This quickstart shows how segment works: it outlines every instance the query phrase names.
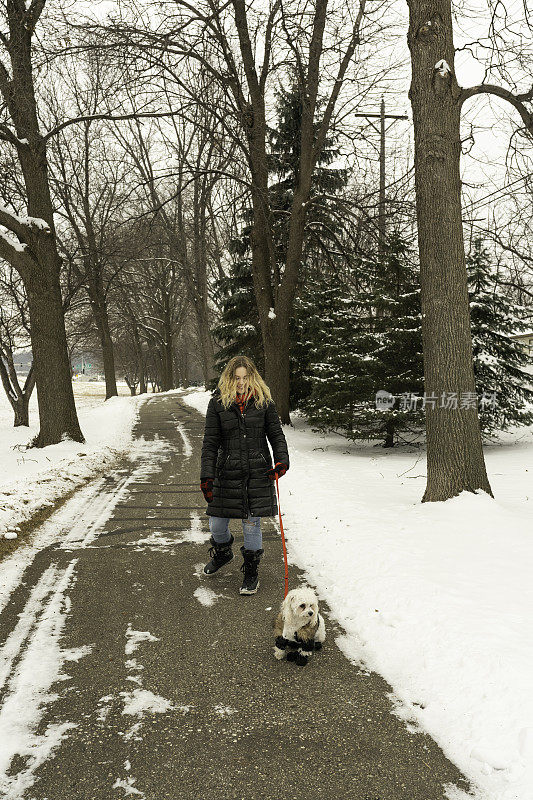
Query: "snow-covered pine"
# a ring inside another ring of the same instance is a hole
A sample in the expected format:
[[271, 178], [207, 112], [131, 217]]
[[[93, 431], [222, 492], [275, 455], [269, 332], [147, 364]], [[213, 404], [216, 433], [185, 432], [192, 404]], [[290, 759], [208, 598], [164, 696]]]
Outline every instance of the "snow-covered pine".
[[[400, 395], [423, 395], [423, 375], [420, 304], [417, 271], [407, 244], [399, 237], [393, 235], [382, 256], [375, 254], [358, 258], [353, 267], [353, 280], [348, 273], [343, 281], [328, 273], [312, 287], [315, 306], [308, 309], [308, 327], [312, 341], [310, 371], [311, 393], [302, 406], [315, 430], [323, 432], [334, 430], [341, 432], [349, 439], [382, 439], [385, 446], [392, 446], [401, 429], [424, 426], [420, 402], [416, 409], [400, 408]], [[376, 409], [376, 394], [380, 389], [389, 392], [397, 398], [392, 409]], [[357, 294], [353, 289], [354, 284], [361, 287]]]
[[526, 368], [531, 366], [531, 358], [512, 336], [531, 329], [531, 323], [526, 321], [526, 309], [514, 301], [500, 284], [492, 268], [490, 254], [483, 244], [482, 238], [476, 238], [467, 260], [474, 367], [477, 396], [490, 398], [495, 391], [495, 406], [490, 402], [482, 403], [478, 409], [482, 431], [487, 435], [499, 430], [505, 430], [512, 425], [524, 425], [533, 423], [533, 376]]

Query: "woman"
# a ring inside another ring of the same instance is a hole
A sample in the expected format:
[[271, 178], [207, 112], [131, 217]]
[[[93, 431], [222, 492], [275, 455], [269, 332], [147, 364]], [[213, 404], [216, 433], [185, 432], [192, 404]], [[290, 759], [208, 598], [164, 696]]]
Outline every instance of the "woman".
[[[270, 391], [251, 360], [245, 356], [236, 356], [230, 360], [224, 369], [207, 409], [201, 460], [201, 489], [208, 504], [206, 512], [209, 517], [211, 561], [204, 567], [204, 573], [210, 575], [233, 559], [232, 545], [234, 539], [229, 530], [229, 518], [241, 518], [243, 523], [244, 544], [241, 548], [244, 562], [241, 568], [245, 576], [239, 594], [255, 594], [259, 585], [258, 566], [263, 551], [260, 518], [278, 514], [274, 482], [276, 474], [280, 477], [289, 469], [289, 459], [286, 441]], [[267, 438], [272, 448], [275, 466], [273, 467], [267, 443]]]

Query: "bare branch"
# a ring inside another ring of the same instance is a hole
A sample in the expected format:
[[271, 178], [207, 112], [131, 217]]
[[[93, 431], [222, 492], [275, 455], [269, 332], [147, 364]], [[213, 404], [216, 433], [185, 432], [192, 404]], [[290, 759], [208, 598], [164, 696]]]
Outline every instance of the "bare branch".
[[91, 115], [86, 115], [69, 119], [58, 125], [45, 134], [44, 141], [48, 140], [64, 129], [71, 125], [98, 120], [121, 121], [132, 119], [147, 118], [170, 117], [180, 114], [181, 110], [176, 111], [160, 112], [139, 112], [135, 111], [124, 115], [115, 115], [111, 112]]
[[507, 101], [516, 108], [520, 115], [528, 132], [533, 134], [533, 114], [530, 113], [519, 97], [525, 97], [529, 99], [528, 94], [533, 93], [533, 89], [525, 95], [516, 95], [512, 92], [502, 87], [491, 84], [482, 84], [462, 89], [459, 96], [458, 101], [460, 106], [469, 98], [477, 95], [486, 94], [491, 94], [499, 97]]

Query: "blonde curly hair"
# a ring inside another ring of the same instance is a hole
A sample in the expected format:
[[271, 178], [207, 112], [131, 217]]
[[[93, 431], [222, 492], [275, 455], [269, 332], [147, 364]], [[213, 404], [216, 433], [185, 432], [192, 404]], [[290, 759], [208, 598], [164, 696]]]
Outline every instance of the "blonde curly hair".
[[255, 402], [258, 407], [262, 407], [272, 400], [271, 392], [259, 373], [255, 365], [251, 359], [243, 355], [239, 355], [230, 359], [223, 370], [218, 383], [218, 387], [222, 404], [226, 410], [236, 399], [237, 385], [236, 370], [240, 367], [246, 368], [249, 391], [255, 395]]

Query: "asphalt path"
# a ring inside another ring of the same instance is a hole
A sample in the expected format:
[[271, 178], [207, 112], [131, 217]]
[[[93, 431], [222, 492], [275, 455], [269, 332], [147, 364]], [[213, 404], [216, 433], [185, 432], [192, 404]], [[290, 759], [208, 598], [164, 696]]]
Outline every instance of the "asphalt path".
[[[146, 454], [124, 463], [81, 500], [74, 524], [58, 531], [56, 539], [38, 552], [0, 616], [0, 734], [13, 757], [0, 789], [6, 800], [103, 800], [126, 797], [154, 800], [310, 800], [335, 797], [350, 800], [445, 800], [452, 786], [468, 790], [468, 785], [431, 738], [407, 725], [394, 712], [390, 686], [379, 676], [352, 665], [334, 641], [344, 633], [321, 602], [328, 632], [324, 648], [304, 667], [273, 659], [271, 623], [283, 597], [282, 543], [273, 518], [262, 519], [265, 554], [260, 565], [260, 586], [257, 595], [240, 596], [242, 521], [232, 520], [235, 559], [213, 577], [201, 571], [208, 557], [208, 519], [198, 486], [204, 418], [173, 394], [152, 399], [142, 407], [135, 437], [146, 444]], [[290, 566], [290, 586], [298, 585], [300, 573]]]

